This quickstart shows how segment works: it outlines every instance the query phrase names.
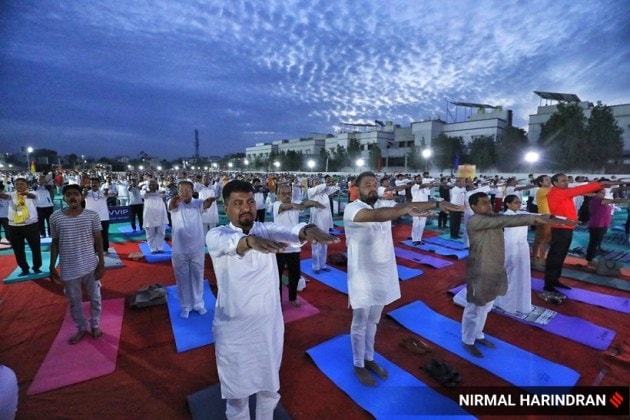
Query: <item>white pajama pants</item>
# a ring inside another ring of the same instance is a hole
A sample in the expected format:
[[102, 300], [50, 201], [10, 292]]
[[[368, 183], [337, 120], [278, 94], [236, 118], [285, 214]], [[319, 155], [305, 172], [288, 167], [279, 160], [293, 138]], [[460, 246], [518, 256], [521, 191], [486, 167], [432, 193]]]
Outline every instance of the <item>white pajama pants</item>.
[[165, 237], [165, 225], [159, 226], [145, 227], [147, 242], [151, 251], [162, 251], [163, 249]]
[[193, 254], [172, 254], [172, 264], [178, 290], [178, 296], [180, 303], [181, 309], [186, 311], [197, 310], [204, 308], [203, 291], [204, 261], [205, 255], [203, 251], [202, 252]]
[[374, 360], [374, 353], [375, 337], [378, 325], [384, 305], [374, 305], [368, 307], [353, 309], [353, 314], [351, 328], [351, 340], [354, 366], [359, 367], [364, 367], [364, 360], [370, 361]]
[[494, 304], [494, 300], [484, 305], [480, 306], [469, 302], [467, 302], [463, 312], [462, 323], [462, 340], [465, 344], [472, 345], [474, 344], [476, 339], [481, 339], [485, 338], [483, 331], [486, 322], [487, 316]]
[[[280, 399], [280, 395], [278, 392], [264, 391], [260, 391], [256, 393], [256, 411], [255, 416], [256, 420], [272, 420], [274, 410]], [[249, 397], [237, 399], [226, 399], [226, 417], [230, 420], [250, 420]]]
[[319, 243], [312, 243], [312, 270], [320, 270], [326, 267], [327, 251], [328, 245]]
[[417, 242], [422, 240], [423, 233], [425, 228], [427, 217], [412, 217], [412, 227], [411, 232], [412, 242]]

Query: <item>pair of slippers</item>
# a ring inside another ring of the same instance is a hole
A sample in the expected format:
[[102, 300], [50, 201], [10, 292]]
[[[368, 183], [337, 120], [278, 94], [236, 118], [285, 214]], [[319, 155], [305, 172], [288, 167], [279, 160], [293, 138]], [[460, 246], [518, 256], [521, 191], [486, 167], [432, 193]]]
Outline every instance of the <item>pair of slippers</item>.
[[415, 354], [422, 355], [428, 353], [432, 351], [431, 347], [423, 341], [418, 339], [414, 337], [409, 336], [402, 339], [399, 344], [411, 352]]
[[461, 383], [462, 378], [460, 373], [454, 368], [449, 365], [444, 361], [435, 359], [431, 360], [421, 368], [426, 371], [430, 376], [443, 386], [451, 389]]
[[166, 304], [166, 297], [167, 293], [164, 285], [156, 283], [140, 289], [133, 295], [131, 297], [129, 301], [129, 305], [134, 308], [141, 308], [158, 305], [162, 305]]

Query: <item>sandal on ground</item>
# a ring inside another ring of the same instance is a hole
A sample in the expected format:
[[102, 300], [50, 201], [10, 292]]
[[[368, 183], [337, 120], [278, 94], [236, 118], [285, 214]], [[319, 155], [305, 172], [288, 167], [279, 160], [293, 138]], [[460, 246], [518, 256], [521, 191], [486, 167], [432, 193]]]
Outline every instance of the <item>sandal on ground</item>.
[[92, 327], [91, 333], [92, 337], [96, 339], [101, 337], [103, 335], [103, 331], [99, 328], [101, 327], [94, 327], [93, 329]]
[[422, 355], [432, 351], [431, 347], [423, 341], [410, 336], [404, 338], [400, 341], [400, 345], [415, 354]]
[[82, 330], [78, 330], [77, 333], [68, 339], [68, 343], [72, 345], [76, 344], [87, 334], [87, 330], [81, 329]]
[[450, 366], [444, 361], [433, 359], [422, 367], [428, 374], [442, 385], [448, 388], [452, 388], [459, 384], [462, 380], [461, 375], [458, 371]]

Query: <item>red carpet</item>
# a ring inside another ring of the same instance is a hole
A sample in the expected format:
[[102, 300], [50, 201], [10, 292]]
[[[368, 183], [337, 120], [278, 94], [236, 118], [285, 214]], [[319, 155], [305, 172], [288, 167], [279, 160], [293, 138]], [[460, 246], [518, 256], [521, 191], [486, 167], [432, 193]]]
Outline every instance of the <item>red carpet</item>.
[[[18, 377], [20, 392], [18, 419], [56, 418], [97, 419], [189, 419], [190, 413], [185, 399], [188, 395], [218, 382], [213, 345], [181, 353], [176, 353], [166, 307], [153, 307], [142, 310], [125, 309], [116, 370], [109, 375], [36, 395], [26, 393], [52, 344], [67, 310], [67, 302], [60, 287], [44, 279], [0, 286], [0, 362], [12, 368]], [[281, 373], [282, 405], [294, 419], [367, 419], [372, 418], [323, 375], [305, 354], [306, 350], [331, 338], [349, 332], [351, 315], [346, 296], [312, 280], [300, 295], [321, 313], [286, 324], [285, 343]], [[581, 376], [577, 385], [627, 385], [630, 374], [630, 327], [627, 315], [602, 308], [569, 301], [558, 307], [534, 297], [534, 303], [614, 329], [618, 333], [610, 348], [604, 351], [595, 350], [501, 316], [490, 315], [487, 324], [488, 333], [512, 344], [578, 371]], [[376, 349], [383, 356], [446, 396], [456, 400], [457, 391], [442, 388], [420, 367], [433, 357], [444, 360], [463, 374], [462, 386], [509, 385], [508, 383], [431, 342], [433, 354], [421, 356], [411, 354], [398, 344], [411, 333], [391, 319], [383, 317], [379, 326]], [[452, 260], [454, 265], [440, 270], [399, 259], [400, 264], [421, 268], [425, 275], [401, 283], [402, 298], [387, 307], [385, 312], [419, 299], [441, 314], [457, 321], [461, 319], [462, 309], [453, 304], [446, 291], [464, 282], [466, 260]], [[150, 264], [126, 259], [129, 253], [138, 249], [135, 242], [113, 243], [125, 265], [124, 269], [106, 270], [102, 291], [104, 299], [125, 298], [141, 287], [152, 283], [175, 284], [172, 269], [169, 262]], [[565, 279], [565, 283], [593, 291], [627, 297], [630, 293]], [[13, 255], [0, 255], [0, 278], [6, 277], [16, 266]], [[205, 276], [216, 294], [216, 282], [209, 257], [206, 257]], [[410, 225], [394, 227], [396, 243], [409, 237]], [[329, 253], [346, 251], [342, 243], [329, 248]], [[304, 245], [303, 258], [310, 258], [310, 245]]]

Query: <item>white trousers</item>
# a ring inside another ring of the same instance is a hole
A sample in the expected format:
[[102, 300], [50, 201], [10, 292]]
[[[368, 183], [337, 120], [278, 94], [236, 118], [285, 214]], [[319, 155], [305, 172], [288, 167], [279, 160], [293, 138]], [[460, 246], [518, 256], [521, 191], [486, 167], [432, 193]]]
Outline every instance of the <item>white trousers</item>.
[[327, 251], [328, 245], [319, 243], [312, 243], [312, 270], [320, 270], [326, 267]]
[[353, 314], [351, 328], [351, 340], [354, 366], [359, 367], [364, 367], [364, 360], [370, 361], [374, 360], [374, 353], [375, 337], [378, 323], [380, 319], [384, 305], [376, 305], [363, 308], [353, 309]]
[[64, 294], [68, 297], [70, 306], [70, 313], [76, 325], [79, 330], [87, 330], [88, 323], [83, 311], [82, 302], [82, 286], [85, 287], [90, 303], [91, 318], [90, 323], [91, 328], [99, 327], [102, 307], [101, 294], [101, 282], [94, 277], [94, 271], [77, 279], [67, 280], [63, 281], [64, 287]]
[[161, 226], [145, 227], [145, 230], [147, 239], [147, 243], [149, 246], [151, 251], [162, 251], [163, 249], [165, 237], [165, 226], [163, 225]]
[[466, 226], [468, 222], [468, 220], [472, 217], [473, 213], [464, 212], [464, 215], [462, 220], [462, 224], [463, 230], [462, 239], [464, 246], [464, 247], [469, 248], [470, 244], [469, 243], [469, 239]]
[[15, 418], [18, 406], [18, 387], [17, 378], [13, 370], [4, 365], [0, 364], [0, 419], [4, 419], [11, 420]]
[[412, 228], [411, 232], [412, 242], [421, 241], [425, 227], [427, 218], [425, 217], [413, 217]]
[[482, 306], [467, 302], [463, 312], [462, 323], [462, 341], [466, 344], [473, 345], [476, 339], [482, 339], [485, 337], [483, 331], [486, 322], [487, 316], [494, 304], [494, 300]]
[[181, 309], [186, 311], [197, 310], [204, 308], [203, 291], [204, 259], [205, 255], [203, 251], [202, 252], [193, 254], [172, 254], [172, 264], [178, 290], [178, 296], [180, 303]]
[[[280, 399], [280, 395], [278, 392], [264, 391], [260, 391], [256, 393], [256, 411], [255, 416], [256, 420], [272, 420], [274, 410]], [[226, 399], [226, 417], [230, 420], [250, 420], [249, 397], [237, 399]]]

